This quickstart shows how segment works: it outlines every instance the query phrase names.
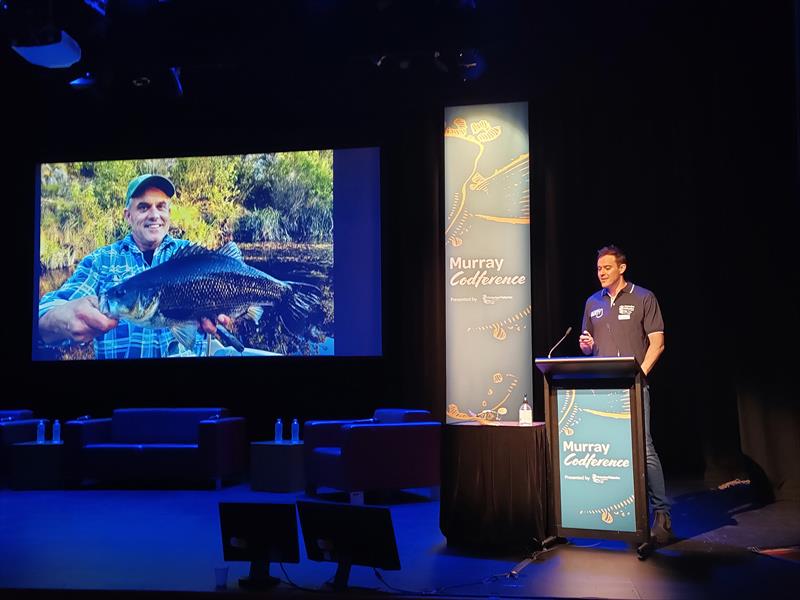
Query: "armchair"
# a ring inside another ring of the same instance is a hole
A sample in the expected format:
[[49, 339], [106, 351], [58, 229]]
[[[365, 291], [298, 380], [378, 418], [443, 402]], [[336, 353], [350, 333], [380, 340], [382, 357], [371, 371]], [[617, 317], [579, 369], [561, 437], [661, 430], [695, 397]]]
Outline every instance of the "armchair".
[[432, 420], [429, 410], [377, 409], [371, 419], [327, 421], [307, 421], [304, 426], [304, 460], [306, 491], [309, 495], [317, 494], [317, 487], [329, 487], [349, 492], [352, 503], [362, 502], [364, 491], [395, 490], [410, 488], [431, 487], [435, 496], [440, 480], [440, 449], [441, 423]]
[[33, 414], [31, 410], [25, 409], [0, 409], [0, 422], [4, 422], [14, 420], [24, 420], [33, 418]]
[[3, 409], [0, 413], [0, 487], [7, 487], [10, 478], [11, 448], [13, 444], [36, 441], [37, 424], [43, 420], [46, 427], [50, 421], [46, 419], [34, 419], [32, 411], [24, 409], [11, 410]]
[[71, 477], [79, 482], [87, 479], [117, 482], [146, 481], [190, 482], [211, 481], [219, 488], [223, 481], [239, 477], [244, 473], [246, 462], [246, 446], [245, 423], [243, 418], [229, 417], [225, 408], [132, 408], [114, 410], [111, 418], [77, 420], [66, 422], [64, 429], [64, 440], [72, 470]]

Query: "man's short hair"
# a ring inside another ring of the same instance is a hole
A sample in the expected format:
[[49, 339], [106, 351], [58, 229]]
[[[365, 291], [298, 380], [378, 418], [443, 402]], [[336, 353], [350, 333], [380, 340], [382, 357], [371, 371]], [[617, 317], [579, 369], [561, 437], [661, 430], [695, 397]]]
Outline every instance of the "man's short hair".
[[627, 257], [622, 249], [612, 244], [600, 248], [597, 252], [597, 259], [607, 255], [611, 255], [615, 257], [616, 262], [618, 266], [623, 264], [627, 264]]
[[162, 190], [170, 199], [175, 193], [175, 188], [173, 183], [164, 176], [151, 174], [142, 174], [131, 180], [128, 186], [126, 196], [126, 208], [130, 208], [132, 198], [138, 197], [142, 195], [146, 189], [153, 187]]

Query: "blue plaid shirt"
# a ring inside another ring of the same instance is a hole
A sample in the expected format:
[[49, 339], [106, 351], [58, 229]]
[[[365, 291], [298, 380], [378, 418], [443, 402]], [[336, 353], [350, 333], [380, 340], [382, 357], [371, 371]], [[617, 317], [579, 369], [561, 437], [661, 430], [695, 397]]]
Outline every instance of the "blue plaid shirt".
[[[71, 277], [58, 289], [44, 295], [39, 302], [39, 319], [55, 306], [86, 296], [99, 296], [113, 286], [149, 268], [145, 262], [143, 254], [130, 233], [125, 238], [107, 246], [97, 249], [82, 260]], [[168, 328], [146, 328], [121, 320], [118, 326], [93, 341], [95, 358], [101, 359], [154, 358], [172, 356], [193, 355], [201, 350], [202, 336], [198, 334], [193, 352], [184, 351]], [[178, 249], [191, 243], [186, 240], [182, 240], [166, 235], [154, 253], [151, 266], [155, 267], [171, 258]]]

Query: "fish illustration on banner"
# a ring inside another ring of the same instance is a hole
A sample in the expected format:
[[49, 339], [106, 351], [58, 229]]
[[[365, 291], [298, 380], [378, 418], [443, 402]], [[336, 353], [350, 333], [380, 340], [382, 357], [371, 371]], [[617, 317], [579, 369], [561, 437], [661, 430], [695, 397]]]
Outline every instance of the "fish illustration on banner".
[[[527, 102], [447, 108], [445, 128], [445, 216], [447, 392], [447, 421], [471, 420], [487, 423], [516, 419], [524, 393], [532, 398], [532, 322], [530, 248], [530, 188]], [[503, 385], [493, 380], [499, 375], [506, 381]]]

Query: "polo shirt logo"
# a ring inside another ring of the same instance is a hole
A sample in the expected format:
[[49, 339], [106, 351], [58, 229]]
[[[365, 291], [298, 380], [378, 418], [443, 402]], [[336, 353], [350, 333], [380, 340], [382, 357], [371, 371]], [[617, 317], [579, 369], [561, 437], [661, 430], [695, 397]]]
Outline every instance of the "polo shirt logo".
[[631, 315], [634, 311], [636, 306], [632, 305], [619, 305], [619, 314], [622, 315]]
[[590, 317], [594, 319], [597, 319], [602, 318], [603, 314], [603, 308], [599, 308], [594, 310], [590, 313]]

